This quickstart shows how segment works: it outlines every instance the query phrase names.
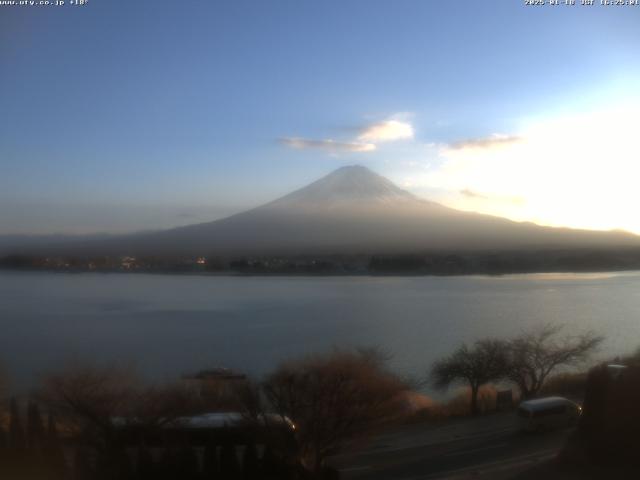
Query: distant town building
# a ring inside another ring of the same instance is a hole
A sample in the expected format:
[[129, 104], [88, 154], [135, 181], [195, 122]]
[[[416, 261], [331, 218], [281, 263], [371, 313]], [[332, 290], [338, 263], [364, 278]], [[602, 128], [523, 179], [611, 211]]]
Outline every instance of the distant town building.
[[121, 262], [121, 266], [123, 269], [130, 270], [135, 268], [136, 266], [136, 258], [134, 257], [126, 256], [122, 258]]

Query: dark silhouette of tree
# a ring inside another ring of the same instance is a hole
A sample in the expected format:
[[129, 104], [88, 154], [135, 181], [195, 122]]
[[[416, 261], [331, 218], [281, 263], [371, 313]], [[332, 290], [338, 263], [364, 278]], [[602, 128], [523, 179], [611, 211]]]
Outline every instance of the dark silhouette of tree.
[[237, 402], [236, 408], [239, 408], [243, 413], [243, 415], [248, 422], [258, 422], [265, 412], [265, 408], [260, 383], [248, 379], [244, 381], [236, 383], [233, 387], [233, 396]]
[[508, 358], [506, 344], [500, 340], [486, 339], [475, 342], [471, 348], [464, 344], [451, 355], [437, 361], [431, 368], [430, 379], [433, 386], [439, 389], [446, 389], [454, 383], [468, 384], [471, 392], [470, 409], [472, 415], [477, 415], [479, 411], [478, 404], [478, 394], [480, 387], [490, 382], [499, 380], [506, 375]]
[[584, 458], [589, 460], [590, 466], [605, 468], [609, 478], [638, 478], [638, 470], [640, 463], [638, 456], [638, 431], [640, 431], [640, 413], [638, 409], [640, 402], [640, 365], [628, 365], [624, 368], [615, 368], [605, 363], [591, 369], [588, 374], [583, 410], [577, 432], [568, 441], [568, 446]]
[[127, 418], [137, 394], [138, 379], [130, 369], [113, 366], [109, 367], [83, 366], [69, 368], [65, 371], [47, 376], [44, 380], [40, 397], [47, 404], [48, 408], [63, 417], [67, 425], [82, 433], [86, 441], [102, 445], [107, 449], [111, 448], [115, 432], [113, 420], [118, 417]]
[[250, 443], [245, 446], [242, 457], [242, 471], [244, 480], [255, 480], [258, 478], [259, 474], [258, 455], [256, 446], [254, 443]]
[[90, 365], [78, 367], [74, 367], [46, 376], [39, 396], [50, 411], [54, 411], [77, 433], [81, 433], [86, 441], [109, 448], [110, 444], [117, 441], [118, 432], [121, 427], [135, 423], [138, 429], [155, 429], [168, 424], [180, 417], [202, 413], [204, 407], [195, 393], [184, 385], [179, 384], [145, 385], [131, 368], [114, 365], [101, 366]]
[[179, 417], [193, 415], [204, 412], [211, 411], [212, 407], [204, 403], [194, 391], [179, 383], [168, 383], [168, 384], [144, 386], [138, 385], [128, 407], [128, 415], [136, 419], [136, 422], [149, 427], [157, 427], [170, 423]]
[[526, 399], [536, 396], [551, 373], [559, 367], [579, 365], [591, 355], [603, 341], [602, 337], [590, 331], [577, 336], [569, 336], [559, 337], [563, 326], [550, 325], [548, 324], [515, 338], [508, 343], [509, 358], [507, 376], [519, 389], [521, 398]]
[[326, 355], [310, 356], [299, 361], [286, 363], [280, 366], [263, 384], [264, 394], [272, 408], [281, 415], [289, 417], [296, 426], [296, 434], [304, 463], [315, 472], [319, 472], [326, 457], [341, 451], [359, 437], [369, 434], [399, 412], [398, 403], [402, 393], [407, 389], [405, 383], [385, 368], [385, 358], [376, 349], [356, 351], [335, 351]]

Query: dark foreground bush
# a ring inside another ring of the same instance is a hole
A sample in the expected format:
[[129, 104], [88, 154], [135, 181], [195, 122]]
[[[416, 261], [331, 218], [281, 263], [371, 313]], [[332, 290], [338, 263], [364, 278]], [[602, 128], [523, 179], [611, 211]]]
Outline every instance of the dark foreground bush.
[[638, 454], [640, 443], [640, 367], [634, 366], [616, 370], [606, 366], [600, 366], [591, 370], [588, 375], [583, 413], [575, 441], [592, 463], [606, 465], [624, 465], [640, 467], [640, 458]]
[[587, 382], [587, 373], [567, 373], [559, 374], [549, 378], [541, 390], [542, 396], [553, 395], [559, 395], [574, 398], [584, 398]]

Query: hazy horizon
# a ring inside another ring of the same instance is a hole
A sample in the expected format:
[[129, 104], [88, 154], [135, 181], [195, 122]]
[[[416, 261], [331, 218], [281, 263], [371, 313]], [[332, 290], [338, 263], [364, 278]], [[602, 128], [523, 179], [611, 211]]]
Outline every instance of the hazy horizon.
[[[211, 207], [200, 206], [196, 209], [198, 213], [185, 213], [185, 209], [178, 206], [165, 206], [160, 208], [163, 212], [172, 211], [183, 212], [176, 215], [182, 220], [174, 224], [165, 226], [158, 226], [152, 223], [145, 224], [144, 220], [138, 228], [126, 230], [118, 230], [92, 229], [76, 231], [19, 232], [6, 234], [0, 234], [0, 237], [67, 237], [117, 236], [133, 234], [158, 232], [196, 225], [211, 223], [272, 205], [284, 201], [295, 200], [298, 193], [305, 192], [317, 184], [347, 169], [362, 169], [377, 176], [377, 174], [368, 168], [361, 165], [348, 165], [339, 168], [306, 185], [302, 186], [275, 198], [269, 199], [262, 204], [231, 210], [227, 213], [219, 213], [226, 211]], [[541, 223], [525, 219], [515, 222], [529, 223], [533, 225], [591, 231], [616, 232], [622, 232], [638, 235], [638, 233], [618, 228], [604, 229], [574, 227]], [[138, 217], [147, 220], [159, 217], [158, 212], [158, 207], [148, 206], [139, 206], [137, 211]], [[391, 187], [402, 195], [405, 193], [417, 200], [447, 207], [444, 203], [433, 202], [433, 200], [415, 195], [406, 189], [401, 189], [392, 182], [388, 182]], [[453, 208], [453, 211], [473, 213], [482, 213], [475, 210], [469, 210], [461, 208]], [[509, 217], [489, 213], [484, 215], [511, 220]], [[303, 203], [299, 206], [304, 209], [304, 198], [299, 198]], [[140, 215], [146, 208], [148, 216]], [[370, 214], [375, 216], [377, 212], [373, 209]], [[380, 178], [384, 181], [389, 181], [384, 177]], [[103, 210], [109, 207], [101, 206]], [[101, 219], [96, 219], [100, 225]], [[326, 193], [331, 196], [331, 191]], [[349, 208], [346, 204], [342, 207]]]

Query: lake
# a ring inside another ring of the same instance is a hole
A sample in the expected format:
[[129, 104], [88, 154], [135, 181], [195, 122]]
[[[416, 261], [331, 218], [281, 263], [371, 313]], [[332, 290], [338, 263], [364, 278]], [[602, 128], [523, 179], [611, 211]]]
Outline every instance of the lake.
[[113, 361], [132, 362], [148, 377], [160, 380], [208, 367], [225, 366], [256, 375], [264, 374], [283, 360], [309, 352], [320, 352], [335, 346], [379, 346], [394, 354], [390, 365], [399, 372], [416, 376], [425, 374], [434, 359], [449, 352], [463, 341], [470, 342], [485, 335], [508, 336], [547, 322], [562, 323], [572, 335], [591, 329], [606, 336], [601, 356], [630, 352], [640, 345], [640, 272], [601, 274], [535, 274], [492, 277], [262, 277], [124, 274], [78, 274], [15, 272], [0, 272], [0, 359], [18, 391], [33, 386], [39, 375], [71, 361]]

